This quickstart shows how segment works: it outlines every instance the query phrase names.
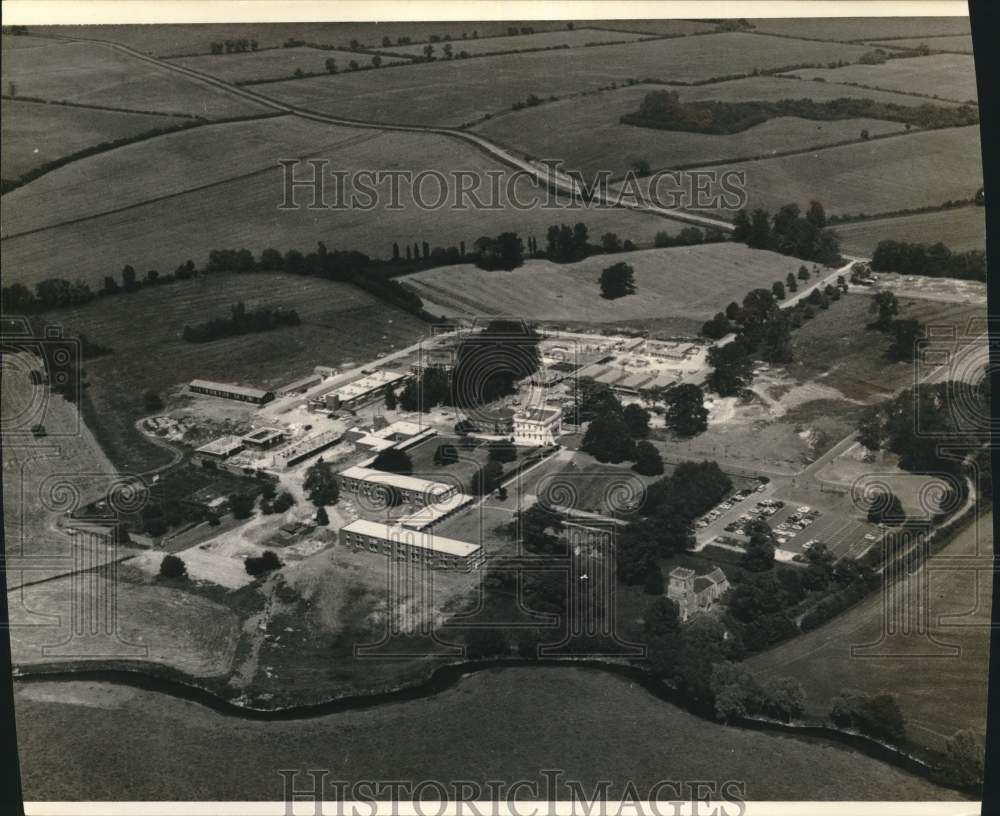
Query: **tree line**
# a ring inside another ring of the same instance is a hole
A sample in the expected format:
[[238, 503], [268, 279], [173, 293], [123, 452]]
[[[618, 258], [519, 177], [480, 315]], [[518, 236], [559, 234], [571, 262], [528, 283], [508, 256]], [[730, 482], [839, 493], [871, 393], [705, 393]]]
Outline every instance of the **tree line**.
[[299, 326], [301, 322], [297, 311], [280, 308], [262, 307], [247, 311], [244, 301], [239, 301], [231, 307], [230, 317], [216, 317], [199, 324], [185, 326], [182, 332], [183, 340], [194, 343], [203, 343], [227, 337], [273, 330], [285, 326]]
[[797, 203], [789, 203], [783, 206], [773, 215], [765, 208], [755, 208], [752, 212], [745, 208], [739, 211], [734, 220], [733, 241], [743, 243], [752, 248], [769, 250], [801, 259], [832, 266], [841, 262], [839, 239], [834, 231], [828, 228], [825, 210], [820, 202], [812, 200], [804, 216]]
[[954, 252], [941, 242], [930, 244], [885, 240], [878, 243], [871, 261], [871, 268], [877, 271], [893, 272], [902, 274], [935, 277], [948, 277], [966, 280], [986, 281], [986, 256], [984, 251], [978, 250]]

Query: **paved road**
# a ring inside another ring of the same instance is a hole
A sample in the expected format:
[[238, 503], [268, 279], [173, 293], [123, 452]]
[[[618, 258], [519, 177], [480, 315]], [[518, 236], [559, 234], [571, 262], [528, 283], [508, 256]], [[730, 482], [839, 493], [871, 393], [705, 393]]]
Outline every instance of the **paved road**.
[[[287, 113], [306, 119], [345, 127], [438, 134], [463, 140], [503, 163], [525, 172], [537, 179], [538, 183], [556, 191], [577, 195], [583, 192], [575, 179], [521, 157], [477, 134], [454, 128], [397, 123], [372, 122], [333, 116], [304, 107], [283, 102], [247, 88], [235, 85], [203, 72], [154, 57], [119, 43], [98, 39], [74, 37], [57, 37], [63, 39], [95, 44], [177, 73], [206, 85], [223, 90], [232, 95], [276, 111]], [[671, 208], [665, 208], [646, 203], [631, 203], [618, 200], [618, 195], [594, 191], [593, 198], [599, 203], [625, 208], [728, 232], [733, 231], [733, 225], [727, 221]]]

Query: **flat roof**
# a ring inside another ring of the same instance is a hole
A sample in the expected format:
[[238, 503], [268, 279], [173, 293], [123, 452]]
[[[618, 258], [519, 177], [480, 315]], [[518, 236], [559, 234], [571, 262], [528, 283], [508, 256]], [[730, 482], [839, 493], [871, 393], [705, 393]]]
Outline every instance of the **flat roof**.
[[554, 408], [528, 408], [515, 414], [515, 420], [523, 421], [542, 422], [549, 421], [559, 417], [562, 413], [560, 409]]
[[361, 466], [353, 466], [340, 472], [339, 476], [396, 487], [401, 489], [430, 494], [451, 490], [454, 486], [446, 483], [433, 481], [411, 476], [387, 472]]
[[431, 502], [425, 507], [420, 508], [413, 513], [398, 520], [400, 524], [409, 528], [421, 530], [467, 504], [472, 501], [474, 497], [466, 494], [458, 493], [441, 502]]
[[246, 440], [250, 440], [256, 442], [262, 441], [273, 438], [276, 436], [283, 435], [284, 431], [274, 428], [262, 428], [253, 431], [243, 437]]
[[189, 387], [216, 390], [258, 398], [262, 398], [272, 392], [236, 385], [216, 382], [198, 379], [194, 379], [189, 383]]
[[481, 550], [481, 545], [438, 536], [430, 533], [359, 519], [341, 528], [342, 532], [356, 533], [384, 540], [394, 541], [408, 544], [432, 551], [460, 557], [467, 557]]
[[405, 373], [387, 370], [381, 370], [345, 385], [333, 392], [342, 400], [354, 398], [366, 394], [376, 388], [383, 387], [387, 384], [395, 382], [406, 377]]
[[231, 435], [227, 435], [216, 439], [198, 448], [195, 452], [204, 454], [217, 455], [225, 455], [243, 448], [243, 443], [239, 438]]

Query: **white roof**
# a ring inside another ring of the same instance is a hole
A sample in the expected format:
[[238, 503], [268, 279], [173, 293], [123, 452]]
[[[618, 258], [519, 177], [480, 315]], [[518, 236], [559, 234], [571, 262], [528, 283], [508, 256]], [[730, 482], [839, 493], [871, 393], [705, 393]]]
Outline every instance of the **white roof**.
[[405, 529], [398, 526], [391, 526], [380, 523], [359, 519], [341, 528], [343, 532], [355, 533], [385, 540], [408, 544], [435, 552], [462, 557], [466, 557], [475, 553], [481, 549], [481, 545], [442, 537], [431, 533]]
[[348, 400], [367, 393], [375, 389], [405, 378], [405, 374], [399, 372], [387, 370], [382, 370], [345, 385], [334, 392], [342, 400]]
[[259, 389], [199, 379], [194, 379], [189, 383], [189, 387], [207, 389], [248, 396], [254, 398], [264, 398], [269, 392]]
[[227, 435], [216, 439], [198, 448], [196, 452], [200, 453], [214, 455], [226, 455], [234, 451], [242, 449], [243, 443], [239, 438], [231, 435]]
[[447, 515], [472, 501], [473, 497], [467, 494], [457, 493], [440, 502], [434, 501], [425, 506], [418, 509], [412, 514], [399, 519], [401, 525], [412, 529], [421, 530]]
[[353, 466], [339, 473], [342, 477], [383, 484], [403, 489], [432, 495], [436, 493], [442, 494], [453, 489], [454, 486], [446, 483], [432, 481], [416, 477], [392, 473], [359, 466]]

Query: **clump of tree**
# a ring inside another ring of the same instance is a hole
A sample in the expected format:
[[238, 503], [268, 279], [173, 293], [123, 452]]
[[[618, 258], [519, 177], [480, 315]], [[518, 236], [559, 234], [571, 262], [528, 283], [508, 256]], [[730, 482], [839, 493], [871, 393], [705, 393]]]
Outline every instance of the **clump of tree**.
[[630, 265], [623, 262], [619, 262], [604, 269], [599, 280], [602, 297], [606, 299], [616, 299], [635, 293], [634, 269]]
[[708, 411], [704, 404], [704, 393], [700, 386], [692, 384], [683, 384], [670, 389], [665, 396], [665, 417], [666, 425], [679, 437], [691, 437], [707, 430]]
[[871, 260], [872, 270], [903, 274], [936, 277], [947, 277], [966, 280], [986, 281], [986, 259], [984, 251], [976, 250], [954, 252], [941, 242], [932, 245], [888, 240], [884, 240], [878, 244]]
[[834, 266], [841, 261], [839, 241], [835, 233], [827, 227], [827, 220], [824, 208], [819, 202], [813, 200], [804, 216], [796, 203], [785, 204], [773, 215], [762, 207], [750, 211], [744, 209], [738, 212], [734, 220], [733, 241], [745, 243], [752, 248], [769, 250], [805, 260]]
[[265, 550], [261, 556], [248, 556], [244, 561], [246, 572], [252, 576], [257, 577], [261, 577], [282, 567], [282, 562], [274, 552], [270, 550]]
[[316, 462], [307, 469], [303, 484], [303, 488], [310, 502], [318, 508], [335, 504], [339, 497], [339, 486], [331, 463], [325, 462], [321, 456]]
[[671, 236], [668, 232], [662, 231], [657, 232], [654, 237], [654, 247], [659, 248], [665, 248], [698, 245], [708, 243], [718, 243], [726, 240], [726, 235], [716, 228], [710, 228], [704, 231], [696, 227], [684, 227], [675, 236]]
[[895, 697], [889, 694], [880, 694], [874, 695], [850, 692], [843, 692], [832, 701], [829, 717], [833, 724], [841, 728], [852, 729], [879, 740], [900, 745], [905, 739], [905, 722]]
[[378, 453], [371, 465], [372, 469], [403, 475], [408, 475], [412, 473], [413, 469], [412, 459], [406, 451], [395, 448], [388, 448]]
[[213, 318], [203, 323], [184, 327], [182, 336], [186, 341], [195, 343], [208, 342], [226, 337], [273, 330], [280, 327], [300, 325], [301, 321], [297, 311], [280, 308], [263, 307], [248, 311], [243, 301], [239, 301], [231, 307], [230, 318]]
[[168, 554], [162, 558], [159, 570], [159, 576], [170, 579], [178, 579], [187, 577], [187, 568], [185, 563], [179, 556]]
[[514, 232], [504, 232], [494, 238], [484, 236], [479, 238], [475, 243], [476, 252], [475, 261], [477, 267], [488, 270], [500, 269], [505, 270], [511, 270], [523, 265], [524, 249], [523, 240]]

